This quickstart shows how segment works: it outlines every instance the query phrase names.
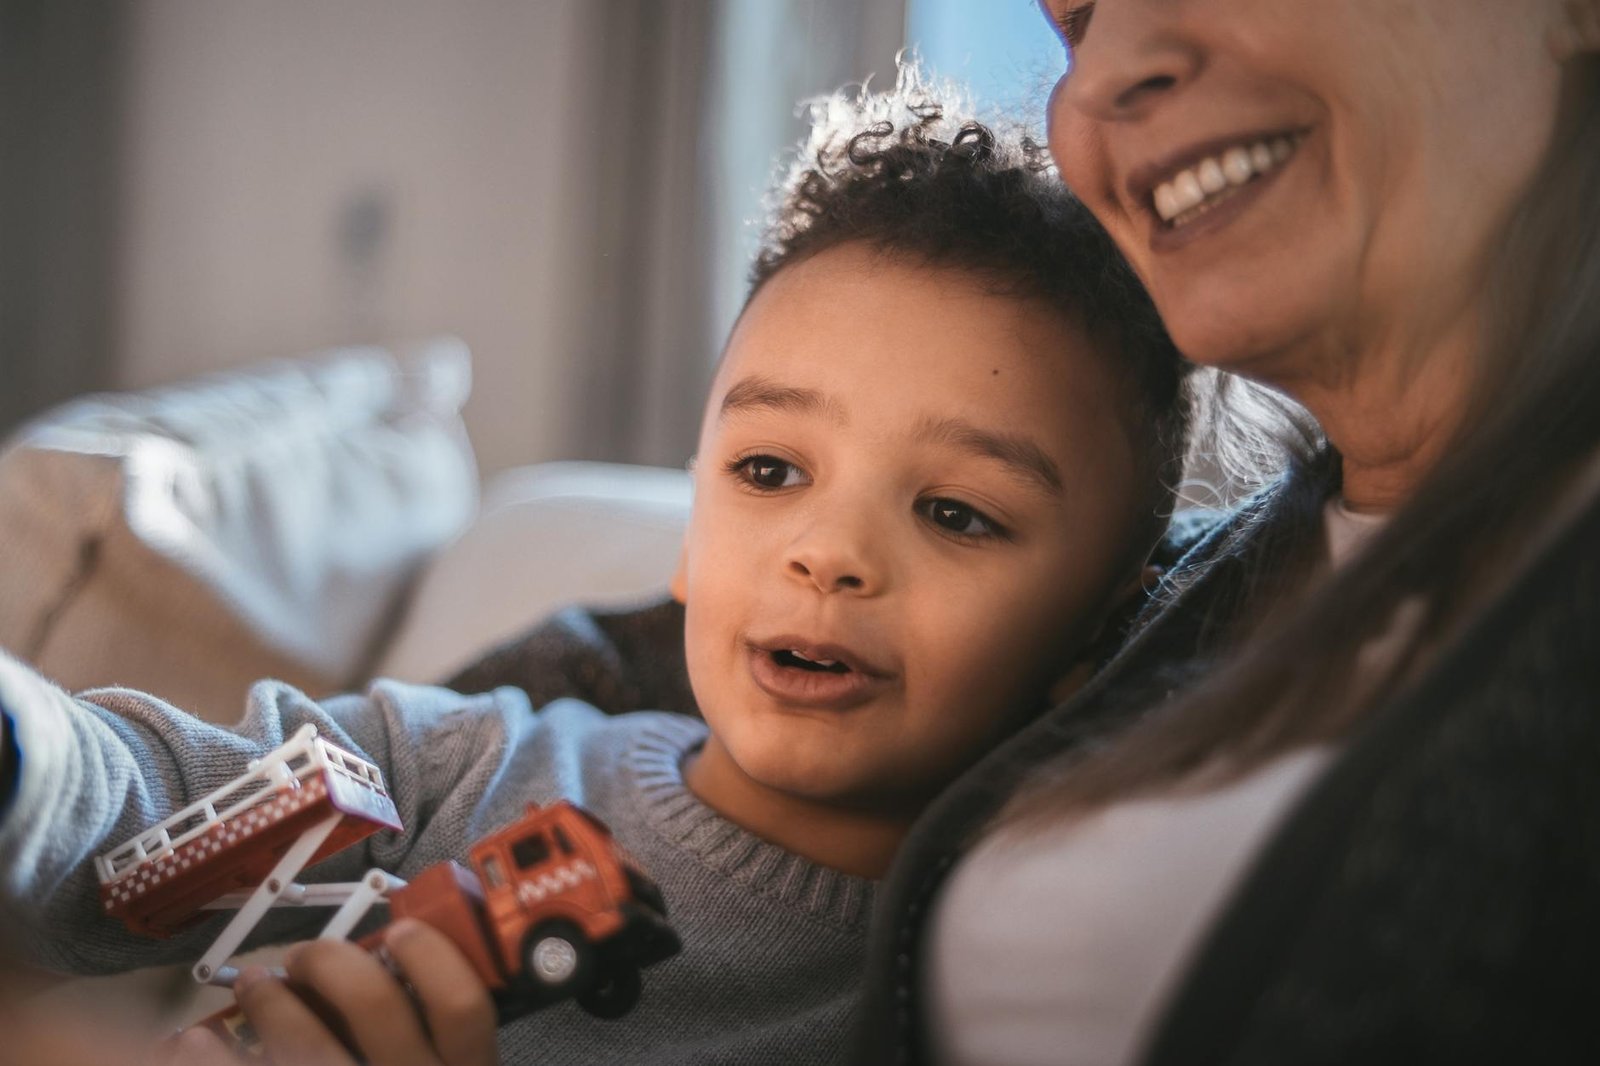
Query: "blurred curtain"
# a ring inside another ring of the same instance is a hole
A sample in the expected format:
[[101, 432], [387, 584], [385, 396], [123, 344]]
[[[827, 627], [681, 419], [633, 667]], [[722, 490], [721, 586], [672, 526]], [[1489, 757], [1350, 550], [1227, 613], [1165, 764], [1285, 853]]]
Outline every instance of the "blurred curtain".
[[114, 249], [121, 20], [121, 5], [80, 0], [0, 0], [0, 434], [47, 406], [83, 391], [107, 387], [113, 378]]
[[799, 99], [874, 75], [875, 85], [893, 77], [893, 58], [904, 38], [905, 0], [598, 0], [587, 7], [595, 115], [592, 202], [596, 209], [586, 269], [592, 272], [596, 310], [585, 360], [581, 453], [596, 458], [663, 465], [681, 465], [693, 451], [705, 388], [742, 294], [759, 205], [777, 153], [792, 144], [802, 131], [795, 112]]
[[[423, 182], [436, 178], [405, 153], [325, 145], [326, 122], [301, 139], [282, 134], [299, 124], [270, 98], [233, 121], [266, 124], [277, 142], [333, 158], [272, 160], [295, 174], [290, 196], [264, 196], [251, 168], [262, 140], [225, 124], [196, 128], [209, 112], [196, 105], [169, 117], [174, 92], [238, 107], [243, 86], [274, 87], [262, 64], [304, 61], [283, 101], [305, 100], [301, 84], [328, 85], [355, 116], [396, 123], [406, 134], [436, 129], [363, 104], [363, 96], [399, 87], [428, 106], [457, 107], [477, 99], [474, 87], [451, 83], [435, 94], [412, 89], [408, 70], [356, 85], [318, 49], [296, 47], [294, 32], [341, 32], [382, 10], [351, 70], [369, 70], [380, 56], [414, 56], [438, 4], [354, 5], [314, 18], [315, 3], [215, 5], [196, 0], [131, 5], [97, 0], [0, 0], [0, 431], [52, 403], [90, 389], [189, 375], [203, 369], [196, 353], [232, 360], [301, 350], [324, 342], [332, 296], [306, 287], [332, 256], [304, 215], [338, 209], [346, 182], [374, 173], [412, 195], [397, 228], [413, 217], [478, 219]], [[558, 226], [509, 228], [549, 239], [572, 320], [551, 314], [545, 344], [527, 343], [499, 318], [483, 354], [556, 351], [578, 361], [577, 378], [527, 375], [561, 392], [519, 401], [528, 418], [570, 420], [555, 454], [665, 465], [681, 465], [693, 449], [703, 392], [742, 295], [761, 201], [775, 158], [800, 135], [797, 101], [852, 81], [888, 81], [904, 31], [906, 0], [564, 0], [534, 24], [561, 38], [529, 43], [528, 62], [547, 62], [554, 48], [568, 59], [537, 106], [560, 107], [566, 122], [534, 124], [567, 132], [547, 149], [562, 195], [527, 202], [561, 214]], [[386, 291], [387, 329], [474, 306], [454, 292], [407, 316], [455, 247], [407, 246], [407, 270]], [[256, 59], [243, 70], [194, 61], [175, 78], [157, 77], [203, 33], [215, 34], [225, 54]], [[462, 11], [490, 27], [520, 26], [503, 0]], [[505, 100], [503, 113], [463, 115], [462, 121], [515, 121], [521, 101]], [[176, 198], [184, 182], [204, 182], [196, 205]], [[484, 83], [524, 86], [496, 65]], [[520, 408], [508, 400], [487, 413], [515, 420]], [[500, 462], [524, 445], [520, 438], [492, 449]], [[448, 154], [452, 146], [423, 142], [422, 159]], [[276, 31], [254, 45], [246, 38], [277, 18]], [[493, 239], [473, 237], [479, 258], [494, 254]], [[232, 235], [271, 234], [263, 249]], [[159, 140], [130, 140], [135, 130], [160, 132]], [[501, 162], [487, 153], [475, 164], [494, 169]], [[479, 149], [477, 129], [460, 143]]]

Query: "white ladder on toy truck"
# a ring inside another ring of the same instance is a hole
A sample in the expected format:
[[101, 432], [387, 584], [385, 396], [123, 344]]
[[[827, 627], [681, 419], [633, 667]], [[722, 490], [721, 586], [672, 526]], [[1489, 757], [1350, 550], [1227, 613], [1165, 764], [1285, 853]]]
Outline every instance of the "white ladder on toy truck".
[[[379, 770], [371, 764], [319, 738], [315, 725], [306, 723], [282, 746], [250, 764], [244, 774], [95, 860], [100, 883], [109, 885], [157, 862], [199, 837], [260, 806], [266, 796], [318, 774], [332, 772], [388, 799]], [[343, 939], [375, 902], [406, 883], [380, 870], [370, 870], [359, 882], [303, 885], [294, 880], [347, 815], [335, 807], [331, 814], [304, 830], [254, 890], [225, 893], [199, 908], [238, 910], [191, 971], [197, 982], [231, 986], [239, 971], [224, 964], [270, 909], [276, 906], [334, 906], [338, 908], [318, 937]]]

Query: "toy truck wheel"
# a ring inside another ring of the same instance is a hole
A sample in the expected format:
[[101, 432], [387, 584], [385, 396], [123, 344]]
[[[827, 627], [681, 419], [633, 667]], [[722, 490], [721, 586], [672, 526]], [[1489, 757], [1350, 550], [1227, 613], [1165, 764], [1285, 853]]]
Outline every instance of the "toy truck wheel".
[[604, 1019], [617, 1019], [628, 1013], [637, 1003], [641, 995], [642, 983], [639, 969], [631, 964], [619, 963], [605, 968], [588, 988], [578, 994], [577, 1001], [580, 1007], [593, 1016]]
[[525, 978], [543, 999], [554, 1000], [569, 996], [587, 987], [591, 983], [594, 964], [592, 948], [580, 930], [570, 922], [552, 921], [541, 924], [532, 931], [526, 940], [523, 954]]

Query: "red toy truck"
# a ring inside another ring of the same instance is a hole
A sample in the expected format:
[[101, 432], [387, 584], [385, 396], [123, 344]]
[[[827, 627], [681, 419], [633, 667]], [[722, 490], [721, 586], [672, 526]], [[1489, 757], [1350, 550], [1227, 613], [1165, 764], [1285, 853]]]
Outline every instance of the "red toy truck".
[[[199, 920], [206, 909], [238, 910], [192, 971], [198, 982], [229, 985], [238, 973], [225, 963], [270, 907], [336, 906], [320, 936], [344, 938], [374, 903], [386, 900], [393, 918], [412, 916], [445, 931], [471, 961], [495, 997], [501, 1021], [571, 996], [592, 1015], [617, 1018], [632, 1008], [641, 993], [640, 969], [672, 955], [681, 947], [659, 891], [595, 818], [568, 802], [529, 807], [523, 816], [473, 845], [469, 869], [451, 861], [426, 868], [409, 884], [375, 869], [356, 884], [297, 884], [301, 869], [383, 828], [399, 828], [398, 815], [376, 768], [322, 739], [308, 724], [283, 746], [249, 766], [245, 774], [97, 859], [104, 909], [136, 932], [162, 938]], [[201, 1023], [248, 1046], [254, 1042], [241, 1013], [230, 1007]], [[376, 946], [376, 932], [361, 943]]]
[[444, 931], [461, 947], [495, 996], [535, 1007], [571, 996], [590, 1014], [616, 1018], [633, 1007], [640, 993], [640, 969], [675, 954], [681, 944], [665, 918], [665, 905], [656, 886], [622, 853], [602, 824], [576, 806], [561, 801], [542, 809], [530, 804], [524, 816], [472, 846], [469, 870], [451, 861], [429, 867], [388, 899], [392, 918], [412, 916]]

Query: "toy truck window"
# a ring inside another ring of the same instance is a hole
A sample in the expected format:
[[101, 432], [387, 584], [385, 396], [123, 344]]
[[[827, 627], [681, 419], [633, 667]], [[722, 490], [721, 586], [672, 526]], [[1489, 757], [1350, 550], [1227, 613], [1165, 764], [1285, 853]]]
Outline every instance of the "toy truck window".
[[525, 869], [549, 861], [550, 849], [543, 835], [536, 833], [513, 843], [511, 847], [512, 858], [519, 868]]
[[562, 853], [569, 855], [574, 854], [574, 847], [561, 826], [557, 825], [552, 827], [557, 846]]
[[505, 877], [499, 859], [493, 856], [486, 856], [483, 861], [483, 870], [485, 879], [490, 887], [496, 888], [503, 887], [505, 883]]

